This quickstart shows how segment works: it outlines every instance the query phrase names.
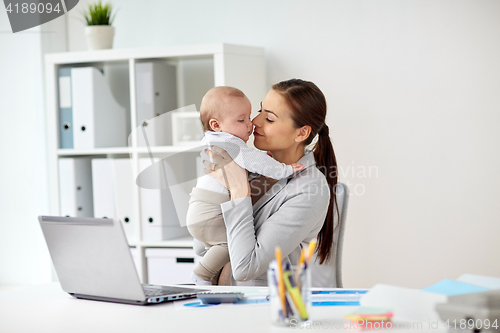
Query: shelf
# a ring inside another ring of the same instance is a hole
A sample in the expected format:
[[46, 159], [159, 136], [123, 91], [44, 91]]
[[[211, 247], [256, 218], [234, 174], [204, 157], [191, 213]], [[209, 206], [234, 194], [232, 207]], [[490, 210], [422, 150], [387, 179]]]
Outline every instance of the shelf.
[[262, 57], [264, 56], [264, 48], [220, 43], [213, 44], [185, 45], [131, 49], [115, 49], [75, 52], [57, 53], [47, 54], [45, 58], [47, 63], [52, 64], [69, 64], [99, 62], [112, 62], [127, 61], [130, 59], [139, 59], [168, 58], [172, 59], [181, 58], [206, 57], [212, 56], [217, 53], [222, 53]]
[[[147, 147], [139, 147], [135, 149], [128, 147], [111, 147], [109, 148], [79, 149], [58, 149], [57, 153], [59, 157], [68, 156], [97, 155], [124, 154], [131, 154], [135, 152], [143, 154], [147, 154], [149, 151]], [[190, 151], [193, 152], [200, 152], [204, 148], [201, 144], [194, 146], [160, 146], [150, 147], [152, 153], [177, 153]]]
[[[191, 146], [164, 146], [150, 147], [152, 153], [177, 153], [190, 151], [195, 152], [201, 152], [204, 147], [200, 144], [199, 145]], [[147, 153], [149, 152], [147, 147], [139, 147], [135, 150], [139, 153]]]
[[132, 153], [132, 149], [129, 147], [107, 147], [105, 148], [82, 149], [58, 149], [57, 152], [58, 156], [70, 156], [91, 155], [96, 155], [119, 154], [128, 154]]
[[130, 244], [132, 246], [136, 246], [139, 244], [143, 247], [149, 247], [172, 248], [192, 248], [193, 246], [193, 238], [190, 236], [186, 236], [184, 237], [168, 240], [151, 242], [149, 241], [143, 241], [138, 243]]

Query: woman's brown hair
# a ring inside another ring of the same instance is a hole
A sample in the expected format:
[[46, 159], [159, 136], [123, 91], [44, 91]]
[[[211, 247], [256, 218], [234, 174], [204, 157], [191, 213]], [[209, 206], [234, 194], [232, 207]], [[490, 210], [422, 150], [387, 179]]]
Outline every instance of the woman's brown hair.
[[272, 89], [281, 94], [288, 103], [291, 108], [291, 117], [294, 122], [296, 127], [299, 128], [307, 125], [311, 127], [311, 132], [308, 138], [304, 141], [304, 145], [309, 145], [312, 141], [314, 137], [318, 134], [318, 140], [313, 149], [315, 161], [318, 168], [325, 176], [329, 187], [330, 195], [330, 200], [326, 217], [323, 225], [318, 235], [318, 243], [316, 251], [321, 264], [329, 260], [333, 244], [334, 222], [334, 206], [338, 216], [338, 209], [335, 191], [337, 183], [337, 164], [335, 155], [329, 135], [329, 129], [325, 122], [327, 109], [326, 100], [320, 89], [312, 82], [299, 79], [293, 79], [280, 82], [272, 86]]

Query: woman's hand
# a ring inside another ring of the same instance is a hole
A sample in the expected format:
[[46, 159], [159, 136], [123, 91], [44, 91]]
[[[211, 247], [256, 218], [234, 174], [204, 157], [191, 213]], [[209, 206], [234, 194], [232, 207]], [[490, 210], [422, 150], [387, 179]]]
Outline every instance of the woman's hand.
[[204, 159], [203, 163], [205, 167], [204, 172], [209, 175], [217, 179], [219, 183], [228, 189], [231, 195], [231, 200], [250, 196], [250, 188], [248, 180], [248, 174], [247, 170], [242, 168], [237, 164], [234, 161], [226, 151], [216, 146], [212, 146], [211, 149], [206, 149], [205, 151], [210, 158], [215, 162], [213, 163]]

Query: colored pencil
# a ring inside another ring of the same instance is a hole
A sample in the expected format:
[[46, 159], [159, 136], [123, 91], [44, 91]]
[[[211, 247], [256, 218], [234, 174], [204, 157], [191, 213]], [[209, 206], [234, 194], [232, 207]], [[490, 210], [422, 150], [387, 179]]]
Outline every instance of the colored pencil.
[[309, 264], [310, 264], [311, 259], [317, 244], [317, 241], [314, 239], [310, 241], [309, 245], [307, 258], [306, 263]]
[[296, 283], [298, 283], [298, 279], [302, 268], [302, 264], [304, 263], [305, 257], [305, 249], [302, 249], [301, 252], [299, 259], [299, 261], [296, 270], [295, 279]]
[[286, 307], [285, 290], [285, 287], [283, 279], [282, 255], [280, 246], [276, 246], [275, 251], [276, 260], [277, 264], [277, 272], [278, 288], [278, 292], [282, 305], [283, 315], [286, 319], [287, 316]]

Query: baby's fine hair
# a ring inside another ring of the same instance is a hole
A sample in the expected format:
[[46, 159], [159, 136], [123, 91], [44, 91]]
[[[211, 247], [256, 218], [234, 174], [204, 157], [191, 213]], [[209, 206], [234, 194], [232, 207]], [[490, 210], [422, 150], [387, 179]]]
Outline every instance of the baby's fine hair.
[[205, 94], [202, 100], [200, 108], [200, 119], [202, 123], [204, 131], [212, 131], [209, 123], [210, 119], [217, 118], [221, 116], [221, 108], [223, 108], [224, 103], [226, 103], [229, 98], [238, 97], [242, 97], [247, 98], [245, 94], [240, 90], [236, 88], [228, 86], [219, 86], [211, 89]]

